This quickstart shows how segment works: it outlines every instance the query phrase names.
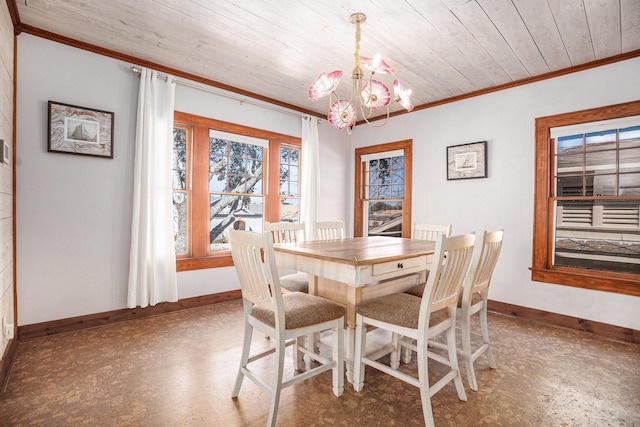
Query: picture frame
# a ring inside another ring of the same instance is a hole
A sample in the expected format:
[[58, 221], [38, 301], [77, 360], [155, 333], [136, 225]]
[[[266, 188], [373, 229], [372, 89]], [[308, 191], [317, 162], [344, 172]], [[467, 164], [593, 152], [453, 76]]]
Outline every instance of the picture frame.
[[487, 178], [487, 141], [480, 141], [478, 142], [456, 145], [447, 147], [447, 180], [453, 180], [479, 178]]
[[77, 106], [48, 100], [48, 152], [54, 152], [94, 156], [113, 159], [113, 135], [114, 113], [96, 109]]

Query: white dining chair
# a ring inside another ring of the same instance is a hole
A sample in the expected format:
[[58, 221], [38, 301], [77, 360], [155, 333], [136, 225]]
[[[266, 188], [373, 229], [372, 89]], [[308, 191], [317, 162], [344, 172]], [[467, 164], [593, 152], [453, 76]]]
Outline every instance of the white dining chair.
[[[452, 233], [452, 224], [417, 224], [413, 223], [411, 238], [418, 240], [428, 240], [435, 241], [439, 235], [443, 235], [447, 237], [450, 237]], [[429, 272], [429, 270], [427, 270], [417, 285], [407, 290], [406, 292], [416, 296], [422, 297]], [[406, 358], [410, 358], [410, 354], [408, 354]]]
[[[459, 301], [460, 313], [460, 323], [462, 347], [461, 352], [466, 365], [467, 379], [471, 389], [477, 392], [478, 386], [473, 363], [484, 353], [491, 369], [497, 369], [489, 340], [487, 310], [488, 292], [494, 270], [501, 251], [504, 234], [503, 229], [498, 231], [478, 233], [470, 267], [466, 277]], [[478, 314], [480, 322], [480, 334], [471, 331], [471, 318], [473, 314]], [[471, 334], [482, 337], [482, 344], [473, 351], [471, 343]]]
[[[305, 227], [305, 223], [281, 222], [265, 222], [265, 230], [272, 234], [274, 243], [294, 243], [301, 242], [306, 240]], [[301, 272], [286, 274], [279, 278], [282, 288], [285, 292], [304, 292], [308, 293], [309, 285], [309, 277], [307, 273]]]
[[[357, 306], [354, 364], [354, 389], [358, 392], [364, 388], [365, 366], [372, 367], [419, 388], [426, 426], [433, 426], [434, 422], [430, 397], [440, 390], [451, 381], [454, 382], [458, 397], [461, 401], [466, 401], [466, 395], [459, 370], [456, 347], [455, 321], [459, 292], [471, 259], [475, 238], [472, 234], [451, 237], [438, 236], [433, 261], [433, 270], [429, 276], [423, 298], [405, 293], [397, 293], [365, 302]], [[417, 377], [397, 369], [400, 353], [399, 336], [408, 338], [417, 342]], [[365, 355], [367, 334], [365, 329], [370, 326], [392, 331], [392, 343], [383, 351], [377, 352], [373, 355]], [[432, 359], [449, 367], [446, 373], [433, 385], [429, 385], [428, 359]], [[428, 342], [441, 334], [445, 334], [448, 352], [446, 357], [428, 351]], [[378, 360], [387, 354], [391, 355], [390, 366]]]
[[435, 241], [437, 236], [442, 234], [448, 237], [452, 235], [452, 224], [427, 224], [413, 223], [411, 238], [421, 240], [430, 240]]
[[345, 236], [345, 229], [343, 221], [321, 221], [317, 222], [314, 222], [314, 228], [315, 238], [318, 240], [332, 240], [343, 239]]
[[[244, 312], [244, 337], [240, 365], [232, 393], [233, 399], [238, 397], [244, 377], [248, 378], [270, 395], [270, 405], [267, 426], [275, 426], [280, 396], [282, 389], [332, 369], [332, 386], [334, 395], [338, 397], [342, 395], [344, 386], [344, 333], [345, 309], [339, 305], [323, 298], [300, 292], [282, 293], [273, 248], [272, 235], [268, 232], [261, 234], [244, 231], [230, 230], [229, 235], [232, 256], [240, 282]], [[333, 334], [332, 358], [316, 353], [303, 345], [305, 335], [331, 330]], [[308, 370], [283, 380], [285, 347], [294, 343], [294, 367], [296, 372], [303, 367], [297, 366], [298, 353], [305, 354], [314, 360], [314, 365], [309, 364]], [[254, 328], [273, 338], [274, 346], [251, 356], [252, 333]], [[275, 354], [274, 372], [271, 380], [263, 380], [264, 364], [258, 363], [255, 369], [249, 365], [264, 357]]]
[[[420, 240], [428, 240], [435, 241], [439, 235], [443, 235], [447, 237], [450, 237], [452, 233], [452, 224], [440, 224], [418, 223], [414, 223], [412, 227], [412, 234], [410, 238]], [[410, 288], [405, 292], [422, 298], [429, 273], [427, 269], [419, 282], [416, 286]], [[405, 354], [404, 359], [405, 363], [409, 363], [412, 355], [411, 350], [412, 346], [405, 346]], [[412, 342], [403, 339], [400, 344], [410, 343]]]

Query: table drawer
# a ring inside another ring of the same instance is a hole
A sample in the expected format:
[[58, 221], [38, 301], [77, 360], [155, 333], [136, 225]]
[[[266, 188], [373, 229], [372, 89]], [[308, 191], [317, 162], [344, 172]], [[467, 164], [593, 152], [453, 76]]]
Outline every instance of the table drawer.
[[398, 271], [407, 270], [425, 265], [427, 262], [427, 256], [417, 256], [419, 257], [410, 258], [397, 261], [391, 261], [372, 265], [372, 275], [375, 276]]

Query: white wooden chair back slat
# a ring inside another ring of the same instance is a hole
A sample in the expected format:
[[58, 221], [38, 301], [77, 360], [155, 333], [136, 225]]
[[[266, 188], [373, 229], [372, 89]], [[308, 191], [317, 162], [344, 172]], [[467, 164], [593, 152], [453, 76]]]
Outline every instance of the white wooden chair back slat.
[[438, 235], [443, 235], [450, 238], [452, 231], [452, 224], [443, 225], [435, 224], [414, 224], [412, 231], [412, 238], [420, 240], [430, 240], [435, 241]]
[[423, 296], [423, 302], [430, 301], [431, 306], [430, 313], [446, 307], [457, 304], [458, 299], [461, 288], [470, 263], [474, 247], [475, 235], [471, 234], [456, 236], [447, 238], [444, 234], [440, 234], [436, 239], [436, 246], [433, 263], [432, 265], [436, 267], [429, 275]]
[[305, 231], [305, 226], [304, 222], [300, 223], [284, 222], [274, 222], [276, 223], [265, 222], [265, 230], [271, 232], [273, 236], [273, 243], [294, 243], [304, 241], [306, 240]]
[[343, 221], [323, 221], [319, 222], [315, 222], [314, 225], [315, 237], [319, 240], [336, 240], [343, 239], [345, 236], [344, 224]]

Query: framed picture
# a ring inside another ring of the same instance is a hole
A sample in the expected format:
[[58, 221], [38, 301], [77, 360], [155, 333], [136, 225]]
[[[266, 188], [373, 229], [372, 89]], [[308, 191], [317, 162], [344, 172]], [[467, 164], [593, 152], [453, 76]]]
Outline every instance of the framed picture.
[[84, 155], [113, 158], [113, 133], [114, 113], [50, 101], [48, 101], [48, 151]]
[[447, 146], [447, 180], [452, 180], [476, 178], [487, 178], [487, 141], [478, 142], [451, 146]]

